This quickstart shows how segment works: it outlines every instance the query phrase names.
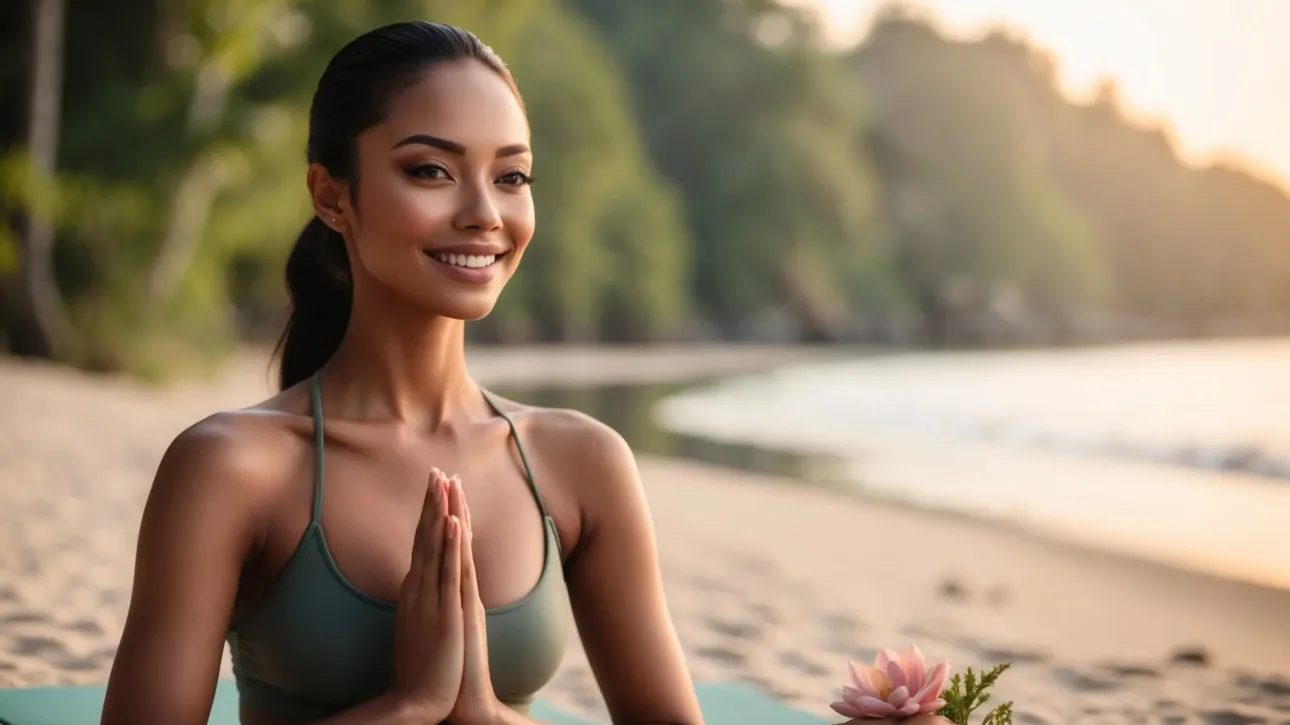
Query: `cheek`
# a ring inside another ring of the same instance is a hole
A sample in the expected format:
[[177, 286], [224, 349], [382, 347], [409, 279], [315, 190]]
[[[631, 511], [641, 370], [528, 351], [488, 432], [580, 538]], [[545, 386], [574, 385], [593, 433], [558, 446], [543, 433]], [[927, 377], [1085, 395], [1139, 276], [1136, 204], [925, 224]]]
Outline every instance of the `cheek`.
[[419, 249], [427, 240], [451, 226], [452, 204], [450, 195], [416, 187], [412, 184], [402, 183], [396, 180], [385, 180], [368, 194], [360, 201], [360, 211], [366, 238], [381, 240], [382, 246], [393, 247], [412, 245]]
[[531, 195], [526, 194], [515, 198], [503, 207], [502, 214], [503, 223], [508, 235], [515, 246], [521, 250], [532, 238], [535, 228], [535, 210]]

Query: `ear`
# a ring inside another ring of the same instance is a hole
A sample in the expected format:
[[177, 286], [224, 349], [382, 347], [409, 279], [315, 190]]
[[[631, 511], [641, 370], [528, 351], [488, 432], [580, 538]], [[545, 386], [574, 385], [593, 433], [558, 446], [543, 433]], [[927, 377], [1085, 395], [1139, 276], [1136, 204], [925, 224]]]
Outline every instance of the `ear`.
[[307, 180], [315, 213], [326, 224], [335, 231], [342, 234], [349, 226], [348, 183], [342, 180], [335, 179], [325, 167], [318, 163], [314, 163], [309, 166]]

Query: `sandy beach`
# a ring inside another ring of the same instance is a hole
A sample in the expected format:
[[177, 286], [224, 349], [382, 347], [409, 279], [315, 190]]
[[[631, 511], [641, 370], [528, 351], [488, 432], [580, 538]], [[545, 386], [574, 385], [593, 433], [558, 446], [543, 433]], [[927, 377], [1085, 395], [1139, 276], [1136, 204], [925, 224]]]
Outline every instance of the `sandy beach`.
[[[878, 647], [918, 644], [930, 658], [947, 659], [957, 668], [1013, 660], [996, 696], [1016, 701], [1017, 723], [1156, 723], [1222, 725], [1290, 722], [1290, 593], [1075, 548], [958, 517], [851, 498], [788, 480], [643, 455], [638, 458], [656, 525], [670, 606], [697, 680], [747, 680], [796, 707], [829, 716], [849, 659], [870, 660]], [[153, 471], [166, 445], [179, 430], [214, 411], [254, 403], [270, 390], [264, 357], [246, 352], [218, 380], [151, 389], [117, 378], [91, 377], [53, 366], [0, 359], [0, 687], [105, 682], [127, 606], [138, 518]], [[778, 348], [619, 350], [590, 349], [481, 351], [471, 354], [472, 369], [486, 383], [642, 382], [746, 372], [841, 353]], [[586, 716], [604, 718], [591, 673], [576, 646], [542, 697]]]

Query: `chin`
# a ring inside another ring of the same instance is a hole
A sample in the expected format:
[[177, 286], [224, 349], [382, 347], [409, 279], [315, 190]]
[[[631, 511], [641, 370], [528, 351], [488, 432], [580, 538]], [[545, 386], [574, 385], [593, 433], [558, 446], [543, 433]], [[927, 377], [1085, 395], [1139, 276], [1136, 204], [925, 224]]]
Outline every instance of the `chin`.
[[479, 320], [489, 315], [494, 308], [497, 300], [495, 295], [486, 300], [481, 299], [469, 300], [462, 299], [438, 300], [436, 304], [428, 305], [429, 311], [438, 316], [470, 322]]

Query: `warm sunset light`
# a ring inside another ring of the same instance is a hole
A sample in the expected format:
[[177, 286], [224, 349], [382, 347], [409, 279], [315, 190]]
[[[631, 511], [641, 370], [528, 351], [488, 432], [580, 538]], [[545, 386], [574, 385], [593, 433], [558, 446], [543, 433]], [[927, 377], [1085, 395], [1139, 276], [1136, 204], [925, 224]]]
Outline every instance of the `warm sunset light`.
[[[928, 9], [946, 30], [969, 37], [990, 26], [1002, 24], [1020, 31], [1057, 57], [1063, 80], [1074, 96], [1089, 92], [1102, 78], [1110, 78], [1119, 86], [1127, 109], [1142, 117], [1165, 120], [1174, 127], [1182, 153], [1191, 158], [1238, 157], [1247, 165], [1266, 169], [1283, 180], [1290, 179], [1290, 103], [1277, 89], [1290, 64], [1284, 29], [1290, 26], [1290, 3], [1277, 0], [961, 0], [919, 0], [911, 5]], [[884, 4], [881, 0], [802, 0], [819, 6], [834, 40], [845, 43], [860, 39], [873, 13]]]
[[265, 725], [278, 722], [489, 725], [693, 725], [1290, 723], [1290, 199], [1289, 0], [273, 0], [14, 0], [1, 12], [0, 173], [0, 725]]

